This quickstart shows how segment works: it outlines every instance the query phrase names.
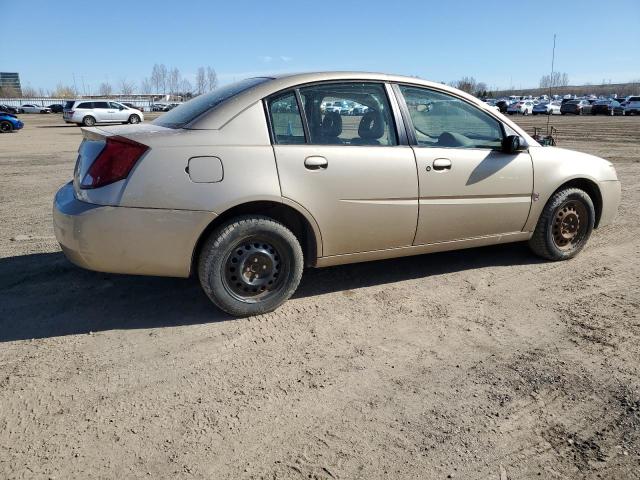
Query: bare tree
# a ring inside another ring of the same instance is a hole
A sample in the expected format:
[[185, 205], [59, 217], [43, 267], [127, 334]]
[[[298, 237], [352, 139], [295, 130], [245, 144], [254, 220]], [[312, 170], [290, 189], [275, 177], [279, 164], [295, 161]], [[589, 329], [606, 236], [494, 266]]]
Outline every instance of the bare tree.
[[34, 97], [38, 96], [36, 89], [30, 86], [26, 86], [22, 88], [22, 97]]
[[477, 87], [477, 82], [473, 77], [469, 77], [465, 76], [460, 80], [453, 82], [452, 85], [457, 88], [468, 93], [472, 93], [476, 91]]
[[149, 94], [153, 93], [153, 88], [152, 83], [150, 79], [145, 77], [141, 82], [140, 85], [140, 92], [144, 94]]
[[63, 85], [62, 83], [58, 83], [55, 89], [50, 94], [55, 97], [67, 98], [71, 98], [77, 96], [77, 92], [75, 90], [72, 86]]
[[12, 87], [6, 86], [4, 87], [0, 87], [0, 97], [12, 98], [16, 98], [20, 96], [20, 93], [16, 88]]
[[155, 91], [154, 93], [166, 93], [167, 87], [167, 67], [163, 64], [154, 64], [152, 71], [151, 78], [151, 83]]
[[180, 90], [181, 95], [191, 97], [192, 95], [193, 87], [191, 83], [188, 79], [184, 78], [183, 78], [180, 83], [179, 92]]
[[168, 80], [168, 87], [169, 93], [173, 95], [178, 93], [178, 91], [180, 84], [180, 72], [178, 68], [174, 67], [169, 71]]
[[207, 77], [206, 72], [204, 67], [199, 67], [197, 71], [196, 78], [196, 83], [195, 92], [197, 95], [201, 95], [207, 91]]
[[217, 86], [218, 83], [217, 74], [216, 72], [211, 66], [207, 67], [207, 90], [210, 91], [214, 90]]
[[99, 89], [99, 95], [104, 96], [108, 96], [112, 94], [112, 89], [113, 91], [111, 84], [108, 82], [104, 82], [100, 84]]
[[119, 81], [120, 93], [123, 95], [130, 95], [134, 93], [135, 87], [135, 83], [131, 81], [126, 80], [126, 78], [124, 78]]
[[539, 83], [540, 88], [548, 88], [563, 87], [569, 85], [569, 79], [567, 74], [562, 72], [553, 72], [553, 74], [547, 75], [542, 76]]

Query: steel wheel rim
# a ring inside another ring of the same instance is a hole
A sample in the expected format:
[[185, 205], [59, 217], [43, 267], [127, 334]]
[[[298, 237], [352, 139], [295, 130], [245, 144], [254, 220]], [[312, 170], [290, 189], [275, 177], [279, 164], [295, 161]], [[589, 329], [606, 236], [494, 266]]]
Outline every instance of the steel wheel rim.
[[234, 299], [247, 303], [256, 303], [264, 301], [276, 294], [285, 281], [288, 268], [282, 257], [283, 246], [274, 240], [261, 237], [250, 237], [235, 244], [226, 257], [222, 267], [224, 269], [222, 278], [225, 289]]
[[552, 226], [552, 238], [557, 248], [563, 251], [568, 251], [578, 247], [584, 240], [588, 225], [588, 212], [586, 207], [581, 201], [570, 200], [559, 206], [554, 215]]

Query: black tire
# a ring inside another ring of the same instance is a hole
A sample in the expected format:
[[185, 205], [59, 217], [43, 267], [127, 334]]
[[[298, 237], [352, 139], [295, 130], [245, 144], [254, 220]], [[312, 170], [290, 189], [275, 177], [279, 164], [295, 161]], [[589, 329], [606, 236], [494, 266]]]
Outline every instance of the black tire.
[[13, 126], [11, 122], [7, 121], [1, 121], [0, 124], [0, 132], [5, 133], [9, 133], [13, 131]]
[[131, 114], [129, 118], [128, 123], [132, 124], [136, 124], [140, 123], [140, 118], [138, 115], [134, 114]]
[[266, 313], [274, 310], [287, 300], [296, 290], [302, 274], [304, 262], [302, 250], [296, 236], [286, 227], [273, 219], [263, 216], [253, 215], [234, 218], [213, 231], [202, 247], [198, 260], [198, 276], [203, 289], [212, 302], [222, 310], [234, 316], [248, 316]]
[[570, 259], [577, 255], [585, 246], [593, 230], [595, 221], [595, 209], [592, 200], [585, 191], [575, 188], [568, 188], [556, 192], [546, 204], [537, 224], [533, 235], [529, 242], [529, 246], [535, 254], [543, 258], [554, 261]]
[[95, 118], [89, 115], [88, 115], [84, 117], [82, 121], [82, 125], [89, 127], [95, 126], [96, 122]]

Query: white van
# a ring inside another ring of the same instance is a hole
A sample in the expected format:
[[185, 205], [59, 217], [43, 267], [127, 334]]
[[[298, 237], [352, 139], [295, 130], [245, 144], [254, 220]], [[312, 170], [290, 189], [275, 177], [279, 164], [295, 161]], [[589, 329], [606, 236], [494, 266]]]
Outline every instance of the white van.
[[128, 107], [120, 103], [108, 100], [92, 99], [94, 100], [74, 100], [66, 102], [63, 109], [63, 118], [66, 123], [75, 123], [79, 125], [92, 126], [98, 123], [126, 123], [137, 124], [144, 120], [143, 113], [139, 110]]

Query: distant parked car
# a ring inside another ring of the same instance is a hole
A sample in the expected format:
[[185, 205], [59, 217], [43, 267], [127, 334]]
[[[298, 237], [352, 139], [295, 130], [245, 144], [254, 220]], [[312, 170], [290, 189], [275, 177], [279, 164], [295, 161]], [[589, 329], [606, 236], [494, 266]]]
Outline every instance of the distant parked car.
[[47, 107], [34, 105], [32, 104], [25, 104], [20, 107], [20, 110], [22, 110], [22, 113], [39, 113], [44, 114], [51, 113], [51, 109]]
[[12, 114], [16, 114], [20, 113], [18, 109], [14, 107], [4, 104], [0, 104], [0, 112], [8, 113]]
[[571, 100], [561, 105], [561, 115], [570, 114], [580, 115], [590, 113], [592, 106], [588, 100]]
[[552, 115], [553, 114], [560, 114], [560, 102], [553, 102], [543, 101], [533, 106], [533, 115], [542, 114]]
[[139, 110], [137, 111], [141, 111], [143, 110], [142, 108], [135, 105], [131, 103], [125, 102], [120, 102], [124, 105], [132, 109]]
[[510, 101], [506, 100], [498, 100], [496, 103], [496, 105], [501, 113], [507, 113], [508, 108], [510, 104]]
[[636, 115], [640, 114], [640, 96], [630, 96], [626, 101], [624, 106], [625, 114], [630, 115]]
[[608, 99], [604, 100], [599, 100], [594, 103], [591, 108], [591, 115], [604, 114], [613, 116], [616, 115], [625, 115], [625, 110], [619, 102], [615, 100]]
[[519, 101], [510, 105], [507, 109], [507, 113], [511, 115], [521, 113], [519, 114], [528, 115], [533, 113], [533, 101], [529, 100]]
[[16, 118], [15, 115], [4, 112], [0, 112], [0, 133], [8, 133], [14, 130], [18, 130], [24, 127], [23, 122]]
[[75, 123], [79, 125], [92, 126], [98, 123], [126, 123], [137, 124], [144, 120], [143, 114], [138, 110], [127, 107], [121, 103], [104, 100], [94, 100], [90, 101], [80, 100], [76, 100], [67, 102], [64, 107], [63, 118], [66, 123]]
[[164, 111], [165, 107], [166, 109], [167, 104], [161, 103], [156, 103], [152, 105], [151, 110], [155, 112]]
[[51, 111], [53, 113], [62, 113], [63, 111], [63, 105], [59, 104], [53, 104], [48, 107]]

